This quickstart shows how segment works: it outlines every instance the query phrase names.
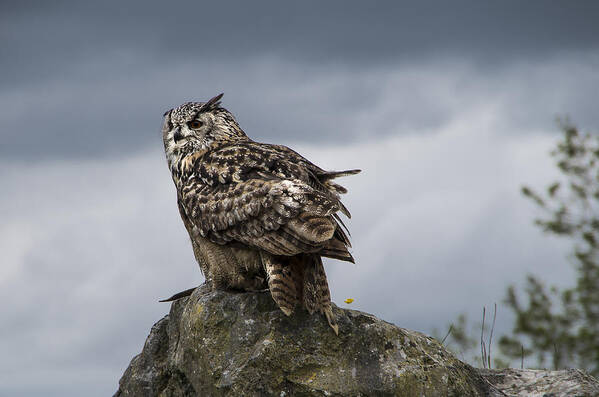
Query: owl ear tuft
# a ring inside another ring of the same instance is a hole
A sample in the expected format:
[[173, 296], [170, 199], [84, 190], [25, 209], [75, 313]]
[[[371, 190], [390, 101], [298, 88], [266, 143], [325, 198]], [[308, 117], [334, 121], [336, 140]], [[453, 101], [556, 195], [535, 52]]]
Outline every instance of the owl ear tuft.
[[220, 104], [220, 99], [223, 97], [224, 93], [222, 93], [212, 98], [202, 106], [202, 110], [206, 110], [214, 108], [219, 106]]

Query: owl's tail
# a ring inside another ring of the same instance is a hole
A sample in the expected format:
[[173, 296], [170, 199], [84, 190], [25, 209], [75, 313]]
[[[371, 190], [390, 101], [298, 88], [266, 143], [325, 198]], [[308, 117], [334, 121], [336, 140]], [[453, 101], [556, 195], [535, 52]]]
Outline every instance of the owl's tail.
[[307, 254], [288, 257], [268, 255], [263, 255], [263, 261], [268, 277], [268, 283], [273, 299], [286, 315], [291, 315], [297, 304], [303, 305], [310, 313], [319, 312], [325, 315], [329, 324], [338, 336], [338, 325], [332, 310], [330, 295], [327, 279], [320, 255], [314, 254]]

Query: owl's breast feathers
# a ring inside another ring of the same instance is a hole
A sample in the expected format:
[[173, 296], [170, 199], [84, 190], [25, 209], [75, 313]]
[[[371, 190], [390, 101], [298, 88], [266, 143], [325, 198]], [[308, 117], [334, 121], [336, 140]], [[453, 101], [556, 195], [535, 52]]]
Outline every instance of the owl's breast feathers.
[[325, 256], [353, 262], [353, 258], [347, 248], [351, 247], [348, 237], [340, 226], [341, 221], [336, 212], [341, 211], [349, 217], [349, 213], [338, 197], [340, 193], [345, 193], [346, 189], [332, 181], [336, 177], [355, 174], [360, 171], [327, 172], [287, 147], [246, 141], [227, 145], [201, 153], [192, 154], [183, 159], [176, 183], [181, 207], [190, 223], [192, 233], [206, 238], [218, 244], [239, 243], [266, 251], [271, 254], [289, 256], [304, 253], [318, 253]]

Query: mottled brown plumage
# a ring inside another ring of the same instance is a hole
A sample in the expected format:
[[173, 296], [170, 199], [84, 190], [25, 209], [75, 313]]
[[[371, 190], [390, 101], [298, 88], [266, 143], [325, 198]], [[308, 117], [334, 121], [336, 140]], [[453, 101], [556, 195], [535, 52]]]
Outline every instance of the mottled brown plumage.
[[338, 328], [332, 312], [328, 284], [321, 258], [323, 256], [354, 262], [347, 248], [351, 246], [337, 212], [350, 215], [338, 196], [347, 190], [332, 181], [337, 177], [354, 174], [360, 170], [337, 172], [324, 171], [288, 147], [255, 142], [249, 139], [229, 112], [219, 105], [222, 94], [205, 103], [189, 102], [167, 112], [163, 126], [163, 137], [167, 159], [176, 186], [179, 210], [185, 226], [191, 238], [194, 254], [206, 278], [212, 281], [215, 288], [249, 291], [268, 288], [274, 300], [285, 314], [290, 315], [298, 304], [304, 307], [311, 313], [322, 312], [337, 334]]

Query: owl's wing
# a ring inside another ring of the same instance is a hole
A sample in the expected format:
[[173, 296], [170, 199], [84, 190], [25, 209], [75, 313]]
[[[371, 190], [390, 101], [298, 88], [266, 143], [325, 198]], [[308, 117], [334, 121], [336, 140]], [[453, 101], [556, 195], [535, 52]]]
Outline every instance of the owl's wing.
[[[293, 150], [285, 146], [279, 145], [266, 145], [279, 153], [283, 153], [295, 164], [299, 164], [307, 170], [309, 171], [313, 184], [315, 183], [319, 189], [324, 188], [337, 194], [342, 194], [347, 193], [347, 190], [342, 186], [334, 182], [333, 179], [340, 177], [353, 175], [362, 171], [358, 169], [339, 171], [326, 171], [311, 162]], [[351, 217], [346, 208], [342, 206], [342, 210], [346, 216]]]
[[308, 167], [272, 146], [253, 143], [231, 145], [188, 160], [187, 175], [183, 177], [179, 193], [180, 201], [187, 216], [193, 225], [193, 232], [221, 244], [236, 242], [264, 250], [275, 255], [295, 255], [300, 253], [325, 251], [322, 254], [348, 260], [353, 260], [347, 251], [349, 240], [340, 228], [335, 216], [337, 212], [344, 209], [336, 193], [320, 183]]

